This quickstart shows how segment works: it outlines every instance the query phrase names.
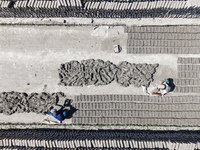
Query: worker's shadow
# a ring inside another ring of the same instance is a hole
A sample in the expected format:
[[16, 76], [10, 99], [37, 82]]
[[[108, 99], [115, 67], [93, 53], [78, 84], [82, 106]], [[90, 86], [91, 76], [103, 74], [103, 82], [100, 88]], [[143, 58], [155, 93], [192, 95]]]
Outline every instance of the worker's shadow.
[[70, 99], [66, 99], [63, 106], [64, 106], [64, 109], [62, 110], [66, 111], [66, 115], [67, 114], [65, 118], [65, 119], [69, 119], [73, 117], [73, 115], [78, 109], [75, 108], [72, 104], [72, 100]]
[[175, 88], [175, 86], [172, 78], [168, 78], [167, 80], [169, 81], [169, 85], [171, 88], [170, 92], [172, 92]]

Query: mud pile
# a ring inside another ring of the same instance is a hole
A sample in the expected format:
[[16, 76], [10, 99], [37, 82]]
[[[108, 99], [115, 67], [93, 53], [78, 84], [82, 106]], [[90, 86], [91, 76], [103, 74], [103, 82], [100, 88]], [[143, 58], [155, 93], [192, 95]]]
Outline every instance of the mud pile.
[[156, 71], [158, 64], [132, 64], [128, 62], [124, 61], [119, 64], [119, 66], [117, 66], [111, 62], [109, 61], [104, 62], [104, 61], [99, 59], [95, 60], [93, 59], [90, 59], [86, 60], [82, 60], [81, 62], [75, 61], [74, 60], [61, 65], [59, 71], [60, 85], [69, 86], [97, 85], [96, 86], [102, 85], [106, 85], [110, 83], [114, 80], [115, 80], [120, 84], [123, 86], [127, 87], [131, 84], [135, 85], [136, 87], [140, 87], [141, 85], [148, 86], [153, 80], [153, 75]]
[[153, 79], [153, 75], [156, 71], [156, 69], [158, 66], [158, 64], [132, 64], [128, 62], [124, 61], [122, 62], [121, 62], [116, 73], [116, 78], [115, 78], [117, 82], [123, 86], [127, 87], [128, 86], [131, 84], [132, 84], [137, 87], [141, 87], [142, 85], [148, 87], [151, 81], [152, 83]]
[[49, 108], [54, 105], [58, 102], [60, 97], [65, 97], [64, 93], [58, 92], [60, 93], [51, 93], [53, 94], [42, 92], [44, 93], [32, 93], [28, 95], [27, 93], [13, 92], [13, 91], [11, 92], [6, 92], [0, 93], [0, 113], [4, 113], [5, 114], [10, 115], [17, 112], [19, 113], [26, 112], [33, 112], [40, 113], [44, 114], [47, 113], [48, 108]]
[[87, 59], [89, 60], [84, 60], [79, 63], [78, 61], [71, 61], [64, 64], [61, 64], [61, 66], [59, 70], [60, 84], [66, 86], [74, 86], [93, 85], [97, 85], [95, 86], [102, 85], [106, 85], [110, 83], [114, 80], [115, 74], [117, 69], [116, 65], [115, 65], [109, 61], [104, 62], [103, 60], [99, 60], [98, 58], [97, 60], [91, 59]]

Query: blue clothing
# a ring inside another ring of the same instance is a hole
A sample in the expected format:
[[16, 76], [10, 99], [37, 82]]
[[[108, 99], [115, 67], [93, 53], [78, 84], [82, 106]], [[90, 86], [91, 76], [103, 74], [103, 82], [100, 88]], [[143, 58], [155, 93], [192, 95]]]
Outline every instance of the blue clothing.
[[63, 116], [63, 108], [65, 107], [61, 106], [59, 106], [61, 107], [59, 111], [58, 110], [57, 115], [52, 114], [54, 113], [48, 112], [49, 116], [50, 115], [56, 118], [57, 120], [62, 121], [66, 118]]

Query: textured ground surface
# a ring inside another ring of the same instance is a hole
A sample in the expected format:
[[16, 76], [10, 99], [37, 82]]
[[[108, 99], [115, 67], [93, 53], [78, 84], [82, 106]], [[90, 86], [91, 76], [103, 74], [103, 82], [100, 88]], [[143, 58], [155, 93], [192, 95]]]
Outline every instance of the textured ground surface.
[[[120, 26], [99, 26], [101, 27], [87, 26], [72, 27], [64, 26], [0, 26], [0, 33], [4, 36], [0, 36], [0, 79], [1, 83], [0, 92], [6, 92], [10, 91], [25, 92], [29, 94], [33, 92], [46, 92], [51, 93], [58, 92], [62, 92], [66, 94], [67, 98], [74, 100], [73, 105], [78, 109], [74, 115], [74, 118], [68, 122], [84, 124], [101, 124], [121, 124], [124, 120], [125, 124], [152, 125], [158, 124], [163, 125], [172, 125], [183, 126], [181, 125], [189, 126], [198, 125], [199, 121], [198, 108], [195, 107], [199, 105], [198, 97], [194, 96], [199, 94], [189, 93], [171, 92], [165, 98], [150, 97], [146, 96], [142, 89], [132, 86], [124, 87], [114, 82], [108, 85], [98, 87], [93, 85], [80, 87], [67, 87], [59, 85], [59, 80], [58, 71], [60, 64], [74, 60], [80, 61], [84, 59], [101, 59], [105, 61], [109, 60], [115, 64], [120, 64], [120, 62], [125, 61], [136, 64], [140, 63], [155, 64], [159, 64], [154, 77], [154, 81], [150, 86], [149, 90], [157, 86], [162, 79], [169, 78], [178, 79], [177, 65], [181, 62], [177, 63], [179, 57], [200, 57], [198, 54], [149, 54], [127, 54], [127, 44], [128, 34], [124, 32], [124, 27]], [[26, 123], [40, 122], [44, 116], [32, 113], [16, 113], [10, 116], [0, 114], [0, 123], [8, 122], [15, 123], [19, 122]], [[120, 105], [115, 105], [116, 100], [115, 96], [108, 96], [108, 105], [104, 105], [101, 101], [91, 96], [91, 102], [85, 101], [78, 103], [74, 95], [100, 95], [99, 99], [105, 95], [139, 95], [133, 101], [122, 97], [117, 99]], [[113, 46], [118, 44], [123, 48], [121, 53], [114, 53]], [[186, 100], [175, 96], [190, 95]], [[101, 109], [108, 109], [108, 111], [101, 112]], [[95, 106], [90, 106], [92, 101]], [[140, 119], [147, 117], [152, 119]], [[167, 115], [169, 120], [164, 119]], [[174, 27], [173, 31], [178, 28]], [[118, 112], [118, 120], [116, 115]], [[148, 101], [152, 102], [149, 105]], [[97, 105], [102, 103], [102, 106]], [[161, 111], [163, 109], [167, 111]]]

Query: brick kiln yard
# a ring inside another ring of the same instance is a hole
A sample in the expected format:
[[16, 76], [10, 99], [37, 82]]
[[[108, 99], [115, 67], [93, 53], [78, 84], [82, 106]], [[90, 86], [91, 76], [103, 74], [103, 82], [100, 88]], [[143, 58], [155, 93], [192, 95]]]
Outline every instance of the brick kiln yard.
[[[106, 125], [110, 124], [115, 125], [119, 124], [126, 125], [160, 125], [191, 126], [198, 126], [200, 121], [199, 111], [198, 108], [200, 104], [198, 96], [198, 91], [199, 85], [198, 80], [199, 70], [195, 69], [192, 71], [188, 68], [183, 69], [185, 64], [192, 66], [198, 66], [199, 60], [191, 57], [199, 57], [199, 38], [198, 26], [160, 26], [130, 27], [109, 25], [105, 26], [67, 26], [11, 25], [2, 25], [0, 28], [0, 92], [6, 92], [13, 91], [30, 93], [34, 92], [38, 93], [45, 92], [49, 93], [60, 92], [66, 93], [67, 98], [74, 100], [72, 104], [77, 110], [72, 118], [62, 122], [65, 124], [87, 124], [91, 125], [100, 124]], [[137, 64], [140, 63], [154, 64], [158, 63], [160, 65], [156, 68], [156, 72], [153, 76], [154, 80], [150, 85], [151, 88], [155, 87], [163, 78], [173, 78], [176, 85], [175, 90], [162, 98], [154, 97], [150, 97], [143, 93], [142, 89], [131, 85], [124, 87], [119, 84], [115, 81], [108, 85], [96, 86], [92, 85], [86, 86], [63, 86], [58, 84], [59, 82], [58, 70], [61, 64], [74, 60], [80, 61], [88, 59], [97, 59], [108, 60], [117, 65], [124, 61]], [[39, 123], [44, 118], [43, 114], [29, 113], [15, 113], [11, 115], [0, 114], [0, 123]], [[114, 53], [113, 46], [117, 44], [122, 47], [121, 53]], [[185, 89], [184, 80], [190, 79], [188, 89]], [[188, 71], [192, 72], [194, 71], [194, 75], [180, 75]], [[147, 48], [155, 49], [160, 47], [161, 51], [153, 51]], [[172, 45], [164, 45], [168, 40]], [[190, 35], [191, 39], [182, 35]], [[98, 104], [92, 107], [91, 103]], [[137, 47], [142, 47], [138, 52]], [[186, 57], [186, 61], [180, 58]], [[188, 52], [187, 48], [193, 50]], [[154, 41], [149, 43], [149, 46], [147, 41]], [[187, 59], [189, 56], [192, 60]], [[58, 103], [62, 104], [63, 100]], [[182, 78], [184, 79], [181, 83]]]

